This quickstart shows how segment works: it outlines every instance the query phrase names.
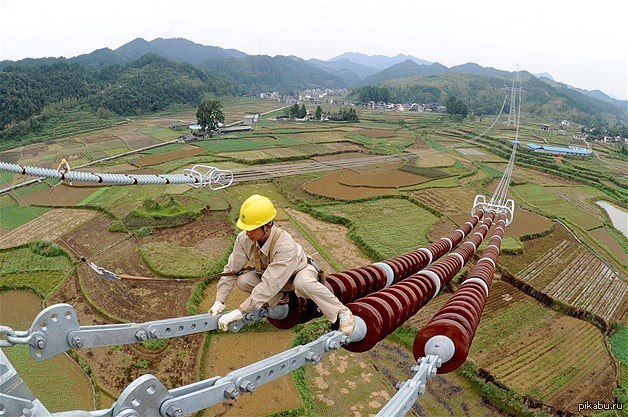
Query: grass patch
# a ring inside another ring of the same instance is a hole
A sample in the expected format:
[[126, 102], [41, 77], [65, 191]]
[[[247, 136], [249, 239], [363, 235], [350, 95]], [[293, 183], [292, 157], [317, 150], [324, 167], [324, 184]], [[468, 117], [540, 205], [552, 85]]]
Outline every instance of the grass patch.
[[205, 205], [198, 200], [191, 198], [185, 198], [183, 202], [180, 196], [171, 195], [163, 198], [144, 200], [142, 206], [132, 211], [123, 219], [126, 226], [138, 228], [145, 227], [151, 227], [158, 228], [179, 226], [186, 223], [199, 216]]
[[109, 188], [110, 187], [103, 187], [98, 189], [98, 190], [91, 194], [86, 198], [84, 200], [77, 204], [77, 206], [85, 206], [89, 205], [92, 201], [97, 199], [100, 195], [105, 193]]
[[12, 230], [25, 224], [51, 210], [52, 208], [31, 206], [19, 207], [18, 204], [12, 204], [2, 208], [2, 214], [0, 217], [0, 228]]
[[151, 270], [164, 277], [181, 278], [199, 277], [221, 272], [222, 267], [221, 263], [222, 259], [214, 259], [210, 258], [203, 252], [197, 248], [193, 247], [185, 247], [179, 246], [170, 242], [152, 242], [144, 244], [139, 247], [140, 254]]
[[625, 365], [628, 365], [628, 326], [623, 326], [611, 336], [609, 340], [611, 347], [613, 355]]
[[158, 140], [167, 141], [176, 139], [183, 133], [172, 130], [168, 128], [156, 127], [150, 127], [139, 130], [142, 133], [144, 133]]

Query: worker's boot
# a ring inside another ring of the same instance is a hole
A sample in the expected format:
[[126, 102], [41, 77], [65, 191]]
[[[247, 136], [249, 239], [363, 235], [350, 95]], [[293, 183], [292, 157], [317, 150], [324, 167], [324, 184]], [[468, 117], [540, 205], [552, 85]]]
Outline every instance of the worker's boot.
[[340, 311], [338, 315], [339, 323], [339, 330], [345, 334], [348, 335], [352, 333], [354, 329], [355, 325], [355, 320], [353, 315], [349, 308], [345, 307]]

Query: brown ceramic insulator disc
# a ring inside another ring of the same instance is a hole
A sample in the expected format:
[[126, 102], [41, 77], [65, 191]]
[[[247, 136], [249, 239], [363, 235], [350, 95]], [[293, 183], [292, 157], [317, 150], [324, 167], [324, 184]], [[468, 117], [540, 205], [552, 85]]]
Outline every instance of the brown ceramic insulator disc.
[[415, 338], [413, 346], [413, 355], [415, 359], [426, 356], [425, 351], [425, 345], [432, 337], [440, 335], [448, 337], [454, 343], [455, 349], [454, 356], [448, 361], [442, 364], [436, 373], [441, 374], [450, 372], [458, 368], [465, 360], [468, 354], [470, 344], [464, 336], [464, 330], [461, 325], [453, 321], [446, 320], [435, 322], [431, 322], [420, 331]]
[[400, 276], [402, 272], [401, 266], [398, 262], [393, 259], [395, 258], [391, 258], [384, 261], [384, 263], [389, 265], [393, 271], [394, 276], [393, 281], [394, 282], [395, 282], [400, 279], [401, 279]]
[[339, 280], [337, 276], [331, 276], [331, 275], [326, 277], [325, 285], [329, 288], [332, 293], [342, 302], [342, 297], [345, 291], [344, 284]]
[[345, 289], [345, 295], [342, 297], [346, 300], [345, 303], [350, 302], [355, 300], [358, 298], [359, 290], [357, 284], [354, 279], [354, 278], [341, 272], [338, 277], [338, 280], [344, 285]]
[[411, 302], [410, 307], [407, 311], [404, 312], [404, 322], [418, 311], [420, 307], [422, 307], [420, 303], [421, 295], [411, 283], [405, 284], [407, 283], [402, 282], [397, 285], [398, 289], [406, 293]]
[[283, 319], [277, 319], [267, 318], [268, 322], [275, 327], [281, 329], [290, 329], [302, 322], [307, 313], [307, 301], [304, 299], [296, 296], [295, 292], [289, 292], [289, 313], [287, 317]]
[[379, 283], [379, 277], [376, 272], [371, 268], [367, 267], [363, 267], [358, 269], [366, 281], [367, 286], [366, 291], [366, 295], [370, 294], [374, 291], [381, 289], [377, 287]]
[[411, 310], [412, 306], [412, 301], [409, 296], [395, 285], [384, 290], [381, 291], [390, 294], [398, 299], [402, 306], [401, 310], [399, 313], [402, 318], [399, 320], [404, 321], [406, 316], [407, 312]]
[[362, 299], [361, 298], [360, 303], [368, 304], [375, 308], [380, 314], [382, 318], [383, 322], [382, 334], [380, 336], [380, 341], [384, 338], [393, 327], [396, 320], [396, 314], [392, 306], [386, 301], [381, 298], [375, 297], [366, 297]]
[[356, 295], [356, 299], [363, 297], [368, 294], [368, 288], [370, 284], [360, 271], [354, 269], [343, 272], [347, 275], [351, 277], [356, 284], [358, 291]]
[[364, 352], [369, 350], [375, 346], [380, 341], [380, 337], [383, 332], [383, 319], [378, 311], [369, 304], [358, 301], [347, 305], [354, 315], [360, 317], [365, 323], [367, 328], [367, 332], [364, 338], [360, 341], [342, 346], [347, 350], [353, 352]]
[[458, 305], [466, 307], [469, 306], [469, 311], [473, 317], [479, 317], [482, 313], [482, 304], [481, 300], [474, 299], [471, 295], [467, 294], [457, 294], [456, 296], [451, 298], [446, 305]]
[[430, 322], [436, 322], [445, 319], [454, 321], [459, 324], [464, 328], [465, 332], [464, 334], [465, 340], [472, 340], [474, 332], [474, 328], [472, 318], [469, 313], [464, 307], [458, 306], [450, 306], [448, 307], [443, 307], [433, 318]]
[[411, 292], [412, 296], [413, 305], [413, 309], [409, 313], [408, 318], [415, 314], [425, 305], [426, 296], [425, 295], [425, 289], [417, 283], [410, 281], [405, 280], [399, 284], [403, 286], [402, 288], [407, 290]]
[[398, 257], [392, 258], [401, 265], [401, 274], [400, 278], [397, 282], [405, 278], [409, 275], [409, 271], [411, 266], [408, 260], [401, 256]]
[[402, 322], [402, 311], [403, 307], [401, 303], [398, 298], [388, 293], [385, 293], [381, 291], [372, 294], [367, 298], [378, 298], [386, 302], [393, 310], [395, 319], [391, 326], [397, 328]]
[[419, 288], [421, 295], [420, 304], [423, 306], [427, 304], [432, 298], [434, 296], [435, 286], [432, 280], [430, 278], [429, 282], [425, 279], [417, 278], [413, 278], [406, 281], [415, 285]]
[[384, 270], [379, 267], [372, 265], [364, 267], [365, 270], [370, 272], [370, 273], [373, 278], [374, 285], [370, 292], [377, 291], [384, 288], [386, 284], [387, 280], [386, 274], [385, 274]]

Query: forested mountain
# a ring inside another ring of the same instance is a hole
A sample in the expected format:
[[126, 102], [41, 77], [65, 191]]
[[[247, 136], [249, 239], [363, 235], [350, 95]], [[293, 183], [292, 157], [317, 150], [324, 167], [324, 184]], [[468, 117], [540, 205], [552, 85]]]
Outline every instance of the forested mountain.
[[60, 62], [50, 64], [6, 66], [0, 74], [0, 131], [30, 117], [37, 115], [47, 105], [68, 98], [78, 98], [81, 104], [95, 110], [101, 107], [122, 115], [139, 114], [164, 108], [170, 104], [179, 103], [197, 104], [205, 93], [212, 93], [218, 95], [233, 94], [236, 90], [227, 80], [209, 74], [187, 63], [175, 63], [157, 55], [149, 54], [139, 59], [124, 65], [110, 65], [99, 71], [91, 71], [76, 63]]
[[201, 45], [185, 39], [168, 39], [158, 38], [148, 42], [140, 37], [114, 50], [107, 48], [98, 49], [90, 53], [70, 58], [52, 58], [26, 59], [15, 62], [7, 61], [0, 62], [0, 69], [7, 65], [22, 65], [45, 64], [54, 62], [65, 61], [72, 63], [78, 63], [86, 68], [99, 70], [110, 64], [125, 64], [138, 59], [146, 54], [155, 54], [177, 62], [186, 62], [196, 66], [210, 59], [234, 57], [240, 58], [248, 55], [235, 49], [225, 49], [218, 47]]
[[346, 85], [341, 78], [320, 69], [297, 57], [276, 56], [272, 57], [263, 55], [240, 58], [212, 59], [203, 63], [201, 67], [211, 73], [223, 77], [239, 86], [240, 92], [247, 93], [265, 91], [277, 91], [285, 93], [292, 92], [308, 88], [338, 88]]
[[138, 38], [114, 50], [117, 54], [121, 55], [130, 60], [135, 60], [147, 53], [151, 53], [160, 55], [174, 61], [185, 62], [198, 66], [209, 59], [218, 58], [241, 58], [248, 55], [235, 49], [224, 49], [219, 47], [200, 45], [188, 40], [179, 38], [173, 39], [168, 39], [158, 38], [148, 42], [140, 38]]
[[349, 59], [344, 58], [332, 61], [325, 61], [316, 59], [312, 59], [308, 60], [308, 62], [327, 70], [340, 71], [344, 70], [349, 71], [356, 76], [358, 81], [379, 72], [379, 70], [374, 68], [361, 65], [349, 60]]
[[[499, 112], [505, 96], [509, 91], [510, 80], [505, 78], [448, 72], [436, 75], [392, 80], [376, 85], [365, 86], [352, 91], [351, 98], [359, 102], [375, 101], [433, 103], [443, 104], [449, 96], [455, 96], [468, 105], [469, 110], [477, 114], [495, 114]], [[600, 123], [604, 120], [608, 123], [620, 122], [625, 124], [628, 120], [627, 112], [608, 103], [585, 96], [575, 90], [562, 86], [552, 86], [525, 72], [521, 72], [524, 90], [523, 107], [525, 112], [534, 114], [548, 118], [553, 117], [562, 118], [590, 125]], [[509, 101], [507, 101], [504, 111], [509, 112]]]
[[546, 78], [544, 77], [540, 78], [540, 80], [547, 83], [552, 86], [556, 88], [565, 88], [576, 91], [586, 96], [609, 103], [619, 108], [624, 110], [628, 109], [628, 100], [618, 100], [611, 97], [599, 90], [587, 90], [578, 88]]

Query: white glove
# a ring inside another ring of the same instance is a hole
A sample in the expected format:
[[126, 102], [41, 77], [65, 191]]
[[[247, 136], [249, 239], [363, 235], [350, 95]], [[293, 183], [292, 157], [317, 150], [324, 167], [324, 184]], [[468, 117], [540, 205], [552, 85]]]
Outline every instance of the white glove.
[[229, 331], [229, 324], [236, 321], [240, 320], [244, 317], [242, 313], [239, 309], [235, 309], [221, 316], [218, 321], [218, 326], [220, 330], [225, 331]]
[[218, 300], [217, 299], [208, 312], [210, 315], [214, 316], [219, 314], [224, 310], [225, 306], [226, 305]]

